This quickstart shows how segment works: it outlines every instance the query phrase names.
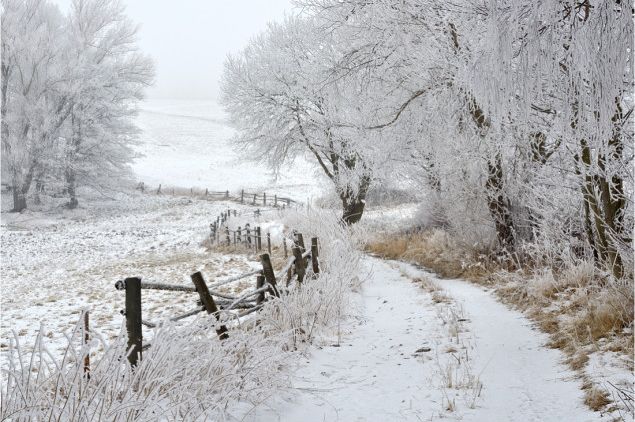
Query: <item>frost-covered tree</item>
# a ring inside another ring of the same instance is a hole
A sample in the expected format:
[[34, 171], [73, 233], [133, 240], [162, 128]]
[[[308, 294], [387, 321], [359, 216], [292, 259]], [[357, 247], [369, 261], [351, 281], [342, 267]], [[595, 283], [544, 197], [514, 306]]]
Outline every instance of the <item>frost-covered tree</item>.
[[47, 180], [62, 184], [69, 195], [71, 208], [77, 206], [76, 187], [78, 183], [102, 187], [123, 176], [133, 155], [130, 146], [136, 132], [133, 122], [136, 102], [152, 78], [152, 65], [139, 51], [135, 41], [136, 28], [125, 16], [120, 1], [74, 0], [70, 16], [63, 17], [57, 7], [44, 0], [3, 0], [2, 31], [2, 149], [3, 181], [12, 188], [15, 212], [27, 207], [27, 195], [35, 182], [38, 194]]
[[3, 173], [13, 192], [14, 210], [19, 212], [27, 207], [26, 196], [36, 175], [41, 169], [48, 153], [52, 151], [61, 127], [69, 115], [72, 107], [72, 98], [66, 90], [68, 82], [68, 62], [64, 60], [66, 44], [64, 34], [64, 20], [58, 9], [45, 1], [35, 0], [4, 0], [2, 4], [3, 10], [1, 25], [2, 31], [1, 84], [2, 106], [2, 165], [6, 169]]
[[281, 24], [271, 24], [265, 32], [257, 36], [240, 54], [227, 58], [222, 87], [222, 101], [230, 117], [230, 122], [237, 130], [237, 142], [245, 147], [248, 154], [265, 160], [277, 172], [285, 162], [301, 154], [313, 160], [332, 183], [342, 202], [343, 220], [347, 223], [355, 223], [362, 217], [366, 195], [373, 177], [373, 158], [377, 154], [361, 125], [349, 123], [364, 116], [364, 108], [369, 104], [364, 83], [361, 79], [340, 83], [330, 77], [334, 62], [340, 59], [339, 42], [317, 28], [309, 18], [289, 17]]
[[137, 27], [125, 16], [123, 8], [118, 0], [75, 0], [72, 5], [69, 26], [71, 49], [78, 71], [74, 81], [76, 93], [69, 119], [66, 123], [64, 135], [65, 141], [64, 173], [66, 190], [70, 200], [69, 207], [77, 207], [76, 187], [78, 183], [94, 186], [110, 186], [129, 175], [129, 166], [133, 153], [130, 147], [137, 132], [133, 119], [136, 113], [135, 103], [142, 98], [143, 89], [150, 84], [153, 76], [153, 67], [151, 61], [139, 52], [136, 40]]

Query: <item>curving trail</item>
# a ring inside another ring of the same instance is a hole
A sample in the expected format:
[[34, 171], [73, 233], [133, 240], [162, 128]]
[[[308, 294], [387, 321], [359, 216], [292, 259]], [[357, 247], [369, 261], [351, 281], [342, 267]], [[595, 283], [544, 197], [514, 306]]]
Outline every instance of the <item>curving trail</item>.
[[[364, 266], [371, 272], [357, 303], [360, 316], [348, 324], [340, 346], [327, 345], [316, 351], [295, 373], [291, 390], [268, 400], [266, 405], [259, 406], [240, 419], [259, 421], [421, 421], [441, 419], [468, 421], [542, 421], [601, 421], [600, 415], [589, 410], [583, 404], [579, 381], [560, 363], [560, 352], [543, 348], [546, 337], [534, 329], [524, 317], [500, 304], [486, 290], [459, 280], [441, 280], [410, 265], [367, 258]], [[412, 280], [423, 276], [442, 289], [433, 295]], [[453, 299], [444, 301], [444, 292]]]

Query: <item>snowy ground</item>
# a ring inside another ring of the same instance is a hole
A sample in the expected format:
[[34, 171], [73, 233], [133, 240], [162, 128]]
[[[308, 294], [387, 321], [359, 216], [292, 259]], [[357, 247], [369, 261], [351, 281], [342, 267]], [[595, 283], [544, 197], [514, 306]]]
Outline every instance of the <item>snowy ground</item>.
[[[26, 212], [19, 214], [2, 214], [2, 315], [0, 352], [6, 350], [11, 329], [17, 333], [22, 344], [31, 345], [42, 321], [44, 332], [60, 350], [63, 346], [62, 333], [71, 330], [84, 307], [90, 310], [92, 327], [108, 337], [113, 337], [119, 333], [123, 319], [119, 312], [124, 306], [124, 293], [114, 290], [114, 282], [125, 277], [140, 276], [146, 281], [192, 285], [189, 275], [200, 270], [208, 281], [247, 272], [259, 265], [254, 256], [228, 253], [211, 253], [203, 246], [209, 234], [209, 224], [223, 210], [230, 208], [246, 214], [234, 220], [254, 223], [260, 219], [253, 218], [253, 208], [230, 202], [215, 202], [179, 197], [139, 195], [123, 197], [119, 201], [95, 200], [83, 204], [81, 209], [72, 211], [55, 208], [48, 212]], [[193, 295], [156, 291], [143, 291], [144, 319], [153, 320], [189, 311], [196, 307]], [[228, 294], [252, 286], [256, 280], [250, 279], [225, 286]]]
[[546, 337], [532, 328], [528, 320], [496, 301], [490, 293], [476, 286], [457, 280], [438, 280], [432, 275], [405, 264], [391, 263], [369, 258], [365, 264], [370, 274], [358, 302], [359, 314], [348, 326], [339, 344], [326, 344], [312, 354], [294, 376], [293, 388], [276, 400], [250, 413], [246, 419], [257, 421], [363, 421], [390, 420], [419, 421], [443, 419], [469, 421], [574, 421], [578, 422], [602, 420], [601, 415], [585, 408], [579, 380], [559, 362], [561, 358], [559, 352], [543, 348]]

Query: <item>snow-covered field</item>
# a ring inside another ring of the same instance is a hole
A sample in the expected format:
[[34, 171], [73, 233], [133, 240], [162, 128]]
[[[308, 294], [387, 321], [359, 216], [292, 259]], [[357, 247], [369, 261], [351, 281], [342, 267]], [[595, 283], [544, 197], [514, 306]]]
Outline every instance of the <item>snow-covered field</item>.
[[285, 168], [276, 180], [260, 157], [250, 157], [252, 161], [239, 153], [231, 141], [234, 131], [225, 124], [225, 116], [219, 105], [212, 101], [149, 100], [142, 103], [137, 121], [139, 126], [143, 131], [140, 137], [141, 144], [137, 151], [144, 156], [137, 159], [133, 167], [140, 181], [155, 187], [159, 184], [188, 188], [192, 187], [207, 188], [218, 191], [238, 191], [242, 188], [261, 191], [282, 192], [299, 201], [305, 202], [320, 195], [322, 191], [313, 166], [302, 158], [298, 158], [294, 164]]

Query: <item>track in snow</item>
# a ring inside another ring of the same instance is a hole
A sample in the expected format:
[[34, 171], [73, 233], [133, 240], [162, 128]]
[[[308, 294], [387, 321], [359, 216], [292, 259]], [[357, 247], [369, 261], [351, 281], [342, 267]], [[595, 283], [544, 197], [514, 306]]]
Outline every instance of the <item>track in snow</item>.
[[[312, 357], [294, 374], [293, 388], [251, 411], [243, 420], [272, 421], [420, 421], [442, 419], [469, 421], [575, 421], [579, 422], [600, 420], [600, 416], [584, 407], [579, 383], [559, 361], [559, 352], [542, 347], [547, 338], [533, 329], [525, 318], [496, 301], [487, 291], [462, 281], [435, 279], [432, 275], [408, 265], [367, 258], [364, 264], [372, 272], [365, 284], [358, 304], [360, 316], [348, 325], [348, 332], [339, 346], [326, 346], [314, 352]], [[434, 303], [431, 295], [412, 282], [412, 278], [426, 276], [454, 297], [457, 303], [448, 305]], [[464, 311], [460, 320], [467, 319], [456, 338], [448, 334], [447, 314], [460, 312]], [[467, 381], [471, 376], [482, 383], [482, 389]], [[454, 386], [448, 386], [448, 376], [454, 377]], [[431, 351], [415, 353], [419, 349], [428, 347]]]

